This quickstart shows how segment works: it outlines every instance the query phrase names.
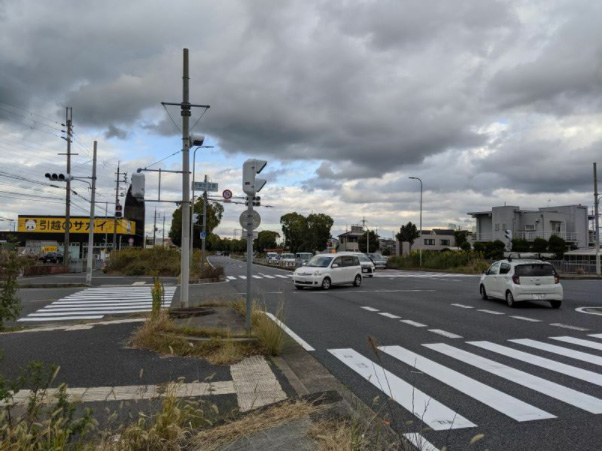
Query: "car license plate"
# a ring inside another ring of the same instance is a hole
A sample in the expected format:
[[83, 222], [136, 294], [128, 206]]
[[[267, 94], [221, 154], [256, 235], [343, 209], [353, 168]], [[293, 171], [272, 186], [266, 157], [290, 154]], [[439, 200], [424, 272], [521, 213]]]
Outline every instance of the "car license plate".
[[533, 294], [532, 297], [535, 300], [541, 300], [545, 299], [546, 295], [544, 294]]
[[366, 273], [370, 271], [366, 268], [363, 268], [362, 271], [364, 273]]

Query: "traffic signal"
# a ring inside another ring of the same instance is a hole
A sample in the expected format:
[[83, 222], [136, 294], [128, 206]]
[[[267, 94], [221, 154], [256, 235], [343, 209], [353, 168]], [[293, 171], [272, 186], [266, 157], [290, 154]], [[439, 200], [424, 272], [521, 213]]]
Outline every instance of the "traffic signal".
[[144, 200], [145, 190], [145, 175], [141, 173], [133, 173], [131, 179], [131, 190], [132, 196], [139, 200]]
[[253, 196], [263, 188], [267, 181], [263, 179], [256, 178], [256, 174], [259, 174], [267, 164], [267, 161], [254, 159], [249, 159], [243, 163], [243, 190], [248, 196]]
[[[261, 206], [261, 197], [259, 196], [255, 196], [251, 198], [253, 207], [254, 206]], [[248, 206], [249, 204], [249, 197], [245, 197], [245, 205]]]
[[72, 180], [73, 177], [71, 175], [67, 175], [54, 173], [47, 173], [46, 172], [45, 177], [53, 181], [59, 181], [64, 182]]
[[506, 229], [505, 232], [505, 238], [510, 241], [512, 240], [512, 231], [510, 229]]
[[115, 208], [115, 217], [120, 218], [123, 216], [123, 209], [122, 205], [118, 204], [117, 204]]

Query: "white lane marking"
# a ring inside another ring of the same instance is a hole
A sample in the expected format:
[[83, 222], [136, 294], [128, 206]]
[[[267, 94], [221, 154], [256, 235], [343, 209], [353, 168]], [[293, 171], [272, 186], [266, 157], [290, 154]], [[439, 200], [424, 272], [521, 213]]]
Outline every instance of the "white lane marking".
[[560, 355], [582, 361], [591, 363], [597, 365], [602, 366], [602, 357], [597, 356], [579, 351], [550, 344], [545, 343], [530, 339], [513, 339], [508, 341], [526, 346]]
[[409, 320], [401, 320], [400, 322], [416, 327], [427, 327], [427, 325], [415, 321]]
[[602, 387], [602, 375], [597, 373], [542, 357], [504, 346], [489, 342], [483, 341], [478, 342], [467, 342], [469, 344], [512, 358], [537, 366], [589, 382]]
[[275, 277], [273, 276], [262, 273], [260, 273], [261, 276], [269, 279], [275, 279]]
[[361, 307], [361, 308], [371, 312], [377, 312], [380, 310], [367, 306], [363, 306], [365, 307]]
[[453, 306], [466, 309], [472, 309], [476, 307], [466, 305], [453, 303], [454, 304], [450, 304]]
[[[520, 422], [552, 418], [555, 416], [476, 380], [399, 346], [384, 346], [378, 348], [382, 351], [451, 387], [472, 398]], [[424, 345], [428, 347], [447, 346], [442, 344]]]
[[539, 320], [531, 318], [519, 316], [509, 316], [512, 318], [525, 321], [534, 322], [541, 322], [541, 320]]
[[398, 319], [402, 317], [395, 315], [394, 315], [390, 313], [384, 312], [382, 312], [377, 314], [393, 319]]
[[232, 280], [236, 280], [236, 277], [232, 276], [227, 276], [227, 279]]
[[439, 329], [429, 329], [428, 331], [445, 337], [455, 339], [463, 338], [462, 336], [449, 332]]
[[268, 312], [264, 313], [270, 318], [280, 327], [292, 338], [307, 351], [315, 351], [315, 349], [299, 336], [295, 333], [289, 328], [281, 321], [272, 314]]
[[551, 326], [554, 326], [572, 330], [582, 331], [586, 331], [590, 329], [578, 327], [577, 326], [567, 325], [559, 323], [552, 323]]
[[37, 318], [27, 317], [18, 319], [17, 322], [33, 322], [50, 321], [50, 320], [54, 321], [58, 321], [80, 319], [101, 319], [105, 316], [104, 315], [78, 316], [76, 319], [72, 316], [57, 317], [47, 318], [48, 317]]
[[484, 309], [478, 309], [477, 311], [490, 314], [497, 315], [505, 315], [505, 313], [501, 312]]
[[253, 278], [258, 279], [262, 279], [262, 277], [257, 275], [252, 275]]
[[239, 275], [241, 276], [237, 276], [241, 279], [246, 280], [247, 278], [247, 276]]
[[[121, 314], [126, 313], [142, 313], [151, 311], [147, 308], [142, 309], [137, 309], [121, 310], [117, 312], [113, 312], [104, 310], [94, 310], [83, 312], [72, 311], [52, 313], [41, 313], [37, 312], [29, 314], [28, 317], [48, 317], [48, 318], [65, 316], [67, 314], [73, 318], [71, 319], [81, 319], [80, 316], [83, 315], [91, 315], [96, 314], [107, 315], [113, 313], [117, 313]], [[21, 321], [22, 319], [18, 320]]]
[[454, 411], [395, 375], [386, 370], [352, 349], [328, 349], [330, 353], [381, 391], [417, 417], [434, 430], [444, 430], [476, 427], [476, 425]]
[[592, 396], [533, 375], [516, 369], [486, 358], [462, 350], [443, 343], [439, 344], [429, 344], [423, 345], [429, 348], [490, 373], [553, 398], [594, 414], [598, 414], [602, 413], [602, 399], [596, 398]]
[[439, 451], [439, 449], [437, 448], [424, 438], [421, 434], [417, 433], [406, 433], [402, 435], [405, 438], [420, 451]]
[[575, 310], [580, 313], [596, 315], [601, 315], [602, 317], [602, 312], [598, 312], [586, 311], [584, 310], [589, 309], [595, 308], [599, 309], [601, 307], [578, 307], [580, 308], [576, 308]]
[[589, 336], [596, 338], [602, 338], [602, 334], [589, 334]]
[[276, 277], [284, 279], [288, 279], [288, 277], [283, 275], [275, 275], [275, 277]]
[[134, 282], [133, 281], [132, 286], [139, 286], [144, 285], [147, 283], [143, 281], [141, 282]]
[[572, 337], [566, 336], [559, 337], [550, 337], [551, 339], [564, 342], [573, 344], [598, 350], [602, 350], [602, 344], [597, 342], [590, 341]]

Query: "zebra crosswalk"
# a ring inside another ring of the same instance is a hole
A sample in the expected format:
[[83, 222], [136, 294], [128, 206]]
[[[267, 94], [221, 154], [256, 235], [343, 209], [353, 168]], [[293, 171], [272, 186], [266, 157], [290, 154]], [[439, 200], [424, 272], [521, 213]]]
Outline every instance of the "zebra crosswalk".
[[[75, 293], [60, 299], [18, 320], [20, 322], [65, 321], [88, 319], [101, 319], [107, 315], [113, 315], [150, 312], [152, 307], [151, 287], [142, 287], [125, 286], [121, 287], [109, 287], [89, 288]], [[165, 294], [163, 304], [165, 308], [170, 305], [177, 287], [173, 286], [164, 286]]]
[[398, 271], [391, 272], [384, 270], [386, 271], [377, 271], [373, 274], [375, 278], [430, 278], [428, 279], [437, 278], [469, 278], [480, 277], [479, 275], [467, 274], [444, 273], [416, 271], [417, 272], [407, 271], [402, 272]]
[[[283, 279], [289, 279], [293, 277], [293, 274], [282, 275], [278, 274], [274, 275], [269, 275], [261, 273], [258, 274], [254, 274], [253, 273], [252, 278], [257, 279], [278, 279], [276, 278]], [[226, 276], [226, 277], [229, 281], [240, 280], [246, 280], [248, 276], [244, 275], [240, 275], [236, 276]]]
[[[594, 353], [602, 351], [602, 334], [591, 334], [584, 338], [564, 336], [550, 337], [541, 340], [527, 339], [511, 339], [502, 344], [486, 341], [455, 342], [453, 346], [446, 343], [425, 343], [417, 350], [411, 350], [399, 345], [379, 346], [379, 351], [392, 360], [382, 357], [371, 359], [352, 348], [327, 349], [337, 360], [416, 417], [429, 428], [435, 431], [478, 427], [481, 417], [474, 417], [473, 400], [491, 409], [491, 415], [501, 414], [519, 423], [540, 420], [569, 417], [573, 414], [567, 409], [576, 409], [592, 415], [602, 414], [602, 371], [592, 371], [592, 365], [602, 366], [602, 357]], [[456, 399], [465, 395], [468, 404], [447, 405], [441, 400]], [[521, 389], [506, 393], [498, 387], [508, 387], [507, 381]], [[583, 361], [588, 362], [587, 369], [577, 365]], [[448, 366], [454, 360], [457, 364], [453, 369]], [[549, 400], [543, 404], [542, 395]], [[501, 378], [505, 383], [496, 383]], [[414, 376], [421, 373], [420, 379]]]

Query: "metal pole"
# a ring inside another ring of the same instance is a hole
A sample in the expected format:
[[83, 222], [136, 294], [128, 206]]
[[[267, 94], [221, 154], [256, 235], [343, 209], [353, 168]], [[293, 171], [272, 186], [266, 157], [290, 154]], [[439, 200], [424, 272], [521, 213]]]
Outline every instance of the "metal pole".
[[94, 229], [95, 207], [96, 174], [97, 150], [97, 142], [94, 140], [93, 155], [93, 159], [92, 180], [90, 214], [89, 232], [88, 241], [87, 269], [86, 274], [86, 284], [91, 286], [92, 284], [93, 263], [94, 257]]
[[[106, 256], [108, 240], [108, 236], [106, 230], [105, 232], [105, 247], [104, 245], [105, 256]], [[108, 219], [108, 202], [105, 202], [105, 219]]]
[[[202, 231], [205, 237], [200, 241], [202, 241], [201, 246], [202, 246], [201, 253], [201, 266], [204, 266], [206, 258], [206, 236], [207, 214], [207, 204], [208, 198], [206, 189], [203, 194], [203, 214]], [[206, 186], [208, 180], [205, 174], [204, 181]]]
[[247, 222], [246, 220], [247, 234], [247, 269], [246, 292], [246, 315], [245, 326], [247, 334], [251, 333], [252, 298], [251, 290], [253, 254], [253, 208], [252, 197], [250, 194], [248, 197]]
[[[422, 242], [422, 221], [423, 201], [423, 184], [421, 179], [417, 179], [420, 181], [420, 239]], [[419, 251], [419, 264], [421, 268], [422, 266], [422, 243], [421, 243]]]
[[594, 213], [595, 217], [595, 242], [596, 264], [596, 273], [599, 277], [601, 275], [600, 252], [599, 219], [599, 198], [598, 193], [597, 170], [597, 163], [593, 163], [594, 179], [594, 189], [595, 205], [594, 203], [595, 211]]
[[198, 146], [193, 153], [193, 162], [192, 171], [193, 175], [192, 182], [192, 194], [191, 209], [190, 232], [191, 239], [190, 240], [190, 250], [192, 263], [194, 264], [193, 258], [194, 258], [193, 250], [194, 238], [194, 223], [193, 218], [195, 206], [195, 171], [196, 161], [195, 163], [196, 156], [196, 152], [199, 148]]
[[157, 217], [156, 206], [155, 208], [154, 215], [153, 232], [153, 248], [157, 246], [155, 246], [156, 242], [156, 221]]
[[165, 213], [163, 213], [163, 221], [162, 238], [162, 247], [165, 248]]
[[120, 163], [118, 160], [117, 177], [116, 181], [115, 204], [115, 208], [113, 226], [114, 229], [113, 234], [113, 242], [112, 251], [116, 250], [117, 248], [117, 221], [116, 212], [117, 206], [119, 202], [119, 193], [120, 171]]
[[181, 105], [182, 127], [182, 157], [183, 155], [182, 196], [181, 259], [181, 276], [180, 305], [184, 308], [188, 307], [189, 302], [190, 238], [190, 229], [187, 224], [190, 224], [190, 193], [189, 130], [189, 120], [191, 113], [191, 107], [189, 101], [189, 66], [188, 49], [184, 48], [183, 53], [183, 100]]
[[66, 117], [67, 139], [67, 165], [66, 170], [67, 174], [66, 189], [66, 202], [65, 225], [64, 250], [63, 251], [63, 262], [66, 268], [69, 268], [70, 256], [69, 250], [70, 248], [70, 214], [71, 192], [71, 183], [70, 179], [71, 163], [71, 147], [72, 125], [72, 111], [71, 107], [66, 107]]

